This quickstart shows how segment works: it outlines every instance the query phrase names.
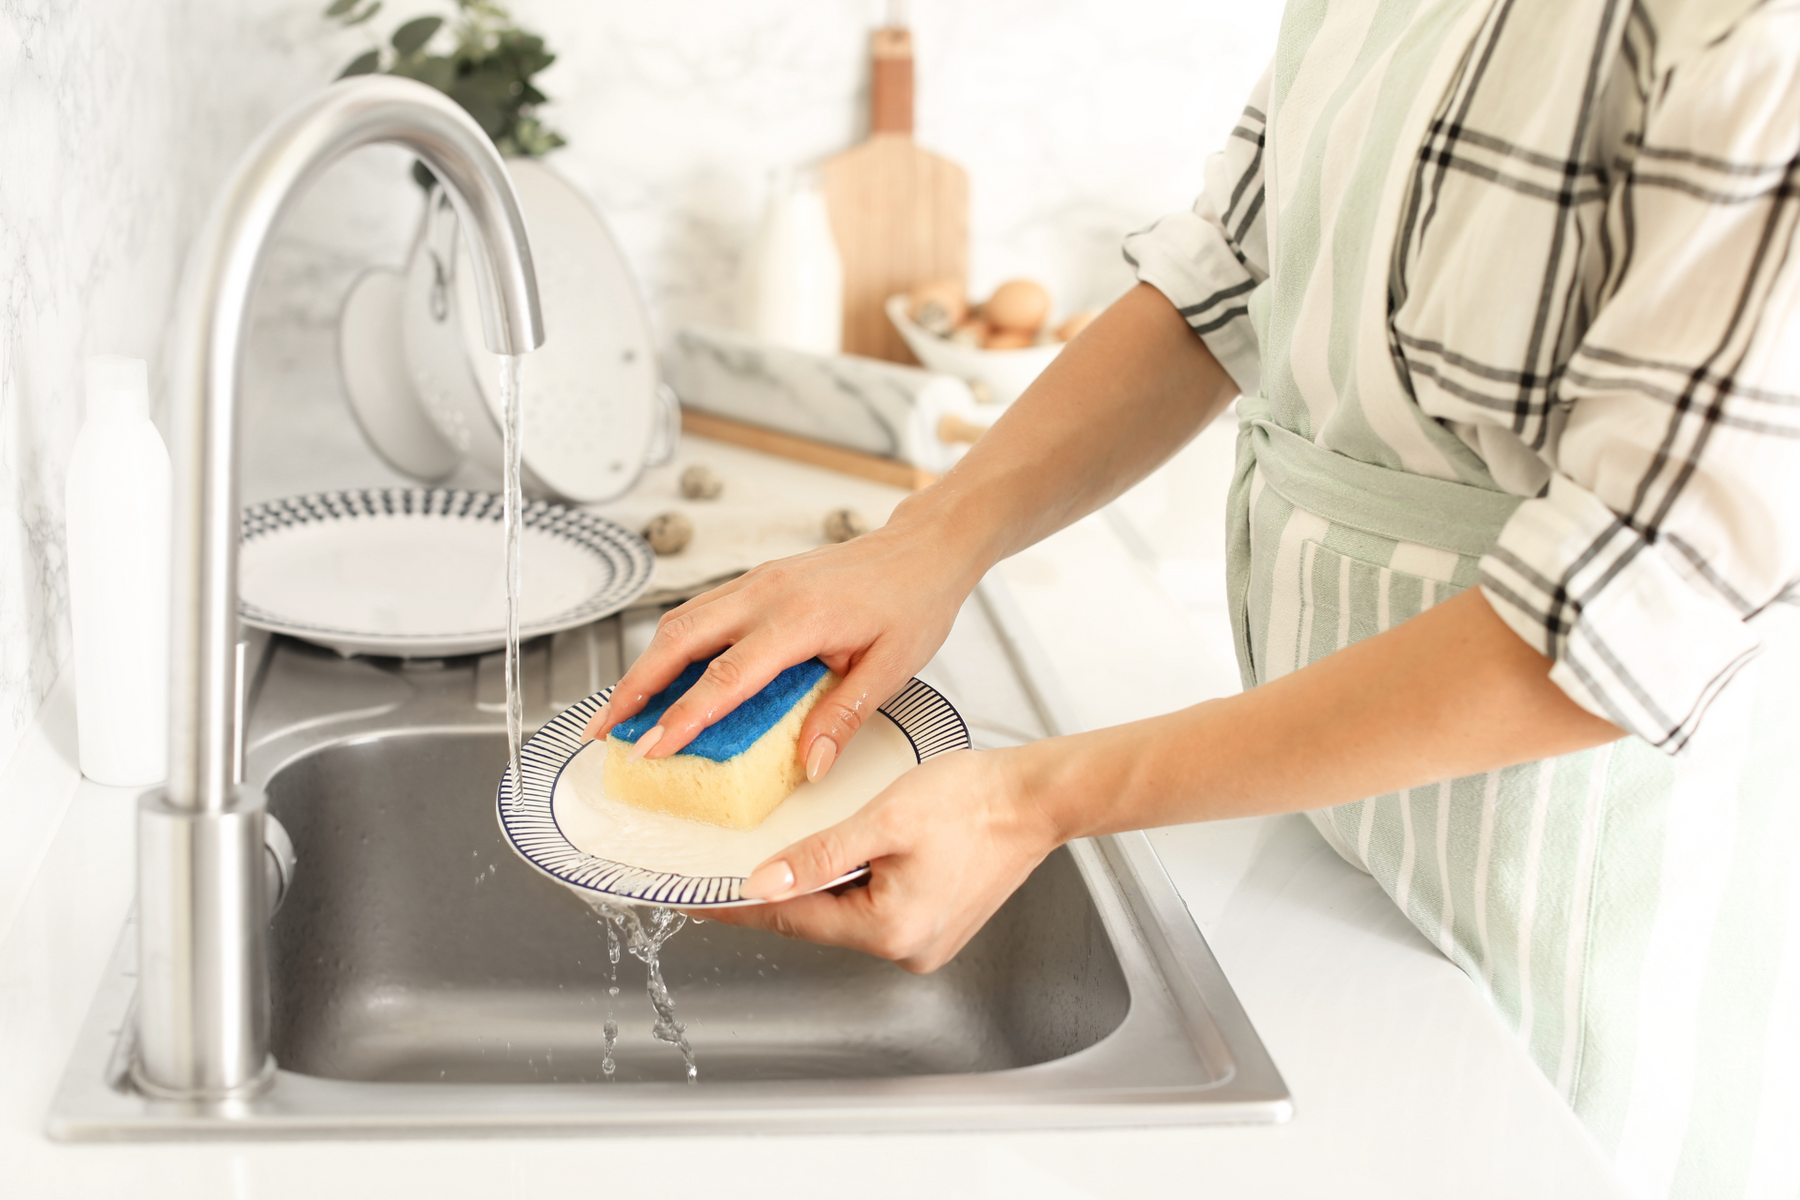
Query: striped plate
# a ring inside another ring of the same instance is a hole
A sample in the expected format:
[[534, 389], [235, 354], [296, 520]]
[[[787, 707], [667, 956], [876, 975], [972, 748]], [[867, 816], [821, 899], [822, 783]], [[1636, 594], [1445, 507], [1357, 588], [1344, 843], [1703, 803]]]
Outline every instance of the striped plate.
[[[971, 746], [967, 726], [951, 704], [930, 686], [914, 678], [858, 733], [822, 782], [802, 785], [755, 830], [727, 829], [629, 807], [604, 794], [604, 743], [581, 744], [580, 735], [590, 717], [610, 695], [610, 688], [569, 707], [539, 730], [521, 749], [524, 786], [516, 800], [510, 766], [504, 772], [497, 791], [497, 812], [503, 834], [517, 853], [538, 870], [573, 889], [635, 903], [701, 908], [761, 903], [741, 897], [740, 888], [752, 868], [796, 841], [847, 818], [899, 776], [926, 759]], [[824, 886], [834, 886], [868, 873], [866, 864]]]
[[[501, 497], [491, 493], [452, 489], [372, 488], [305, 494], [253, 505], [243, 510], [239, 568], [240, 612], [245, 623], [353, 654], [436, 657], [488, 652], [505, 645], [506, 604]], [[521, 511], [521, 635], [525, 639], [576, 627], [622, 609], [649, 586], [655, 559], [639, 536], [596, 514], [542, 501], [528, 501]]]

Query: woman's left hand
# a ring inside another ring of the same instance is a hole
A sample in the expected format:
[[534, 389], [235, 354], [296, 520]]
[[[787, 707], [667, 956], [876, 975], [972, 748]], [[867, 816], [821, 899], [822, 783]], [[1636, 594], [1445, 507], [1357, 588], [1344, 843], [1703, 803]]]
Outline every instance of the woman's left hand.
[[[768, 899], [769, 904], [702, 911], [699, 915], [726, 924], [770, 930], [784, 936], [851, 948], [894, 961], [909, 971], [925, 974], [943, 965], [965, 945], [1062, 838], [1047, 815], [1024, 793], [1011, 760], [1016, 751], [962, 751], [934, 758], [906, 773], [846, 821], [805, 839], [756, 868], [743, 888], [746, 897]], [[867, 885], [848, 888], [838, 895], [815, 890], [866, 862], [872, 867]]]

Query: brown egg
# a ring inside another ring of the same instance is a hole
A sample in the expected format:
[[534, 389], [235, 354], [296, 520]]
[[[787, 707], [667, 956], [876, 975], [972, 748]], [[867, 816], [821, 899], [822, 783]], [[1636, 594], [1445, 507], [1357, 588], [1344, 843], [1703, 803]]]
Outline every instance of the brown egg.
[[1055, 332], [1055, 339], [1061, 342], [1067, 342], [1073, 339], [1093, 321], [1098, 314], [1095, 310], [1084, 310], [1071, 316], [1059, 325]]
[[971, 316], [955, 327], [948, 335], [948, 340], [955, 343], [976, 348], [982, 348], [993, 331], [987, 320], [977, 316]]
[[967, 317], [968, 309], [965, 287], [960, 279], [937, 280], [913, 289], [908, 296], [908, 314], [915, 323], [939, 336], [947, 336]]
[[1001, 328], [995, 330], [985, 341], [984, 348], [988, 350], [1015, 350], [1032, 346], [1036, 341], [1034, 332], [1021, 330]]
[[1044, 322], [1050, 312], [1050, 296], [1040, 284], [1027, 280], [1012, 280], [1000, 285], [983, 307], [984, 315], [998, 328], [1034, 333]]

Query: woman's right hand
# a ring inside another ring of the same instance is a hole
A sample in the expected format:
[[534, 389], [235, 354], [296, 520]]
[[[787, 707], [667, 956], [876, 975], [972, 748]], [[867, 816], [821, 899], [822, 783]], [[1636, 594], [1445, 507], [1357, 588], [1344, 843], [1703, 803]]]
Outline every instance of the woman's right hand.
[[615, 724], [636, 714], [692, 662], [717, 654], [697, 683], [665, 712], [659, 724], [640, 738], [635, 753], [652, 760], [668, 757], [762, 688], [785, 668], [816, 656], [842, 679], [822, 698], [803, 724], [798, 748], [810, 780], [823, 776], [864, 721], [937, 652], [980, 574], [971, 554], [959, 553], [898, 512], [888, 525], [849, 541], [767, 563], [664, 614], [648, 647], [620, 680], [608, 704], [588, 723], [584, 737], [604, 737]]

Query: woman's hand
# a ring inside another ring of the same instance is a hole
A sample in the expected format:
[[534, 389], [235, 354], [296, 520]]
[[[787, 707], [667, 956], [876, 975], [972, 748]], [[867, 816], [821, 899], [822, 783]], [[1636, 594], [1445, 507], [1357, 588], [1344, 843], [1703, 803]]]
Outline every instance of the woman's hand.
[[[743, 893], [774, 903], [705, 913], [708, 918], [876, 953], [914, 971], [932, 971], [957, 952], [1051, 850], [1069, 839], [1192, 821], [1319, 808], [1584, 749], [1619, 738], [1621, 730], [1580, 708], [1549, 677], [1551, 663], [1511, 631], [1476, 588], [1267, 685], [1161, 716], [999, 751], [961, 752], [931, 759], [900, 778], [853, 817], [782, 852], [751, 874]], [[833, 894], [806, 894], [867, 861], [873, 867], [868, 886]]]
[[588, 724], [583, 737], [604, 737], [616, 723], [636, 714], [692, 662], [717, 654], [698, 682], [637, 743], [637, 752], [654, 761], [676, 753], [708, 726], [767, 685], [783, 669], [816, 656], [842, 678], [820, 701], [801, 728], [798, 750], [810, 780], [822, 777], [863, 722], [938, 651], [985, 564], [906, 516], [904, 506], [888, 525], [856, 539], [765, 564], [666, 613], [647, 649], [620, 680], [609, 703]]
[[[1062, 838], [1049, 817], [1019, 783], [1013, 761], [1016, 751], [961, 751], [934, 758], [908, 772], [846, 821], [801, 841], [757, 868], [742, 890], [747, 897], [769, 899], [770, 904], [704, 911], [700, 916], [727, 924], [770, 930], [787, 937], [846, 947], [886, 958], [917, 974], [933, 971], [955, 956]], [[838, 895], [814, 890], [867, 861], [872, 869], [866, 885], [847, 888]]]
[[845, 543], [770, 563], [671, 611], [585, 732], [596, 738], [638, 712], [692, 662], [718, 654], [696, 685], [638, 740], [633, 753], [652, 760], [666, 758], [769, 683], [781, 671], [816, 655], [843, 678], [806, 720], [797, 750], [811, 780], [822, 776], [866, 718], [935, 653], [975, 584], [992, 564], [1107, 503], [1173, 453], [1236, 395], [1232, 381], [1169, 301], [1149, 285], [1138, 285], [1097, 318], [939, 482], [904, 500], [884, 528]]

